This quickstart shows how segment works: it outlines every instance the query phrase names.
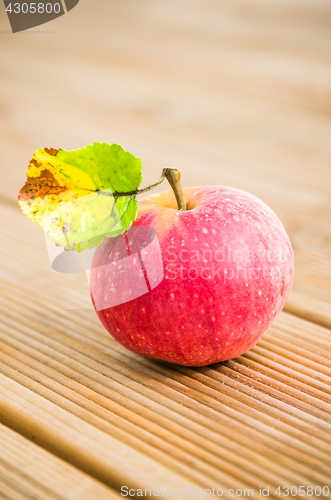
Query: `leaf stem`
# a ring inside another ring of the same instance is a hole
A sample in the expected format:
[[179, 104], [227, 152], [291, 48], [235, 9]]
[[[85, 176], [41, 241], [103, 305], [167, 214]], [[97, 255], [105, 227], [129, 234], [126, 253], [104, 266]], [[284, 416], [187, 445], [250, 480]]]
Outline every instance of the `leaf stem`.
[[161, 176], [156, 182], [152, 184], [136, 190], [127, 192], [117, 192], [97, 191], [97, 193], [101, 195], [112, 196], [116, 198], [123, 196], [129, 196], [138, 195], [148, 191], [152, 189], [161, 183], [166, 177], [174, 192], [179, 210], [186, 210], [186, 204], [183, 192], [180, 181], [180, 172], [174, 167], [169, 168], [164, 168]]
[[117, 192], [115, 191], [111, 193], [104, 191], [99, 191], [101, 190], [95, 191], [102, 195], [118, 197], [122, 196], [137, 195], [141, 194], [148, 191], [152, 189], [158, 185], [163, 182], [163, 181], [166, 177], [167, 172], [169, 169], [167, 168], [163, 169], [161, 177], [154, 183], [145, 187], [131, 191], [125, 192]]

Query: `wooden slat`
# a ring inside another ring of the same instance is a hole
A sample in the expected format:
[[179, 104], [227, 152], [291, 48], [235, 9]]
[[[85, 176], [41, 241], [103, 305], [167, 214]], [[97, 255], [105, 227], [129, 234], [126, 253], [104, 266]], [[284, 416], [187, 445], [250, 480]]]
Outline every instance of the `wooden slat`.
[[57, 500], [61, 499], [72, 500], [113, 500], [120, 498], [119, 494], [55, 456], [0, 423], [0, 497], [12, 500], [28, 499], [41, 500]]
[[[330, 167], [331, 13], [329, 0], [235, 0], [227, 3], [216, 0], [170, 0], [166, 3], [143, 0], [126, 3], [99, 0], [97, 8], [94, 2], [81, 2], [72, 12], [54, 21], [48, 28], [12, 35], [5, 15], [1, 17], [0, 132], [3, 146], [0, 150], [1, 265], [0, 274], [0, 419], [7, 427], [0, 425], [0, 498], [15, 500], [42, 498], [114, 498], [122, 484], [148, 488], [156, 484], [171, 488], [193, 484], [206, 488], [253, 488], [256, 497], [260, 487], [269, 485], [272, 499], [278, 485], [329, 485], [331, 476], [331, 172]], [[93, 313], [85, 275], [59, 275], [51, 270], [41, 229], [21, 215], [15, 196], [24, 182], [27, 163], [35, 149], [46, 146], [74, 149], [95, 141], [117, 142], [143, 159], [144, 185], [156, 180], [164, 166], [175, 165], [181, 170], [183, 185], [221, 184], [243, 189], [261, 198], [277, 213], [289, 234], [295, 253], [295, 283], [285, 308], [254, 349], [233, 360], [195, 370], [143, 358], [124, 349], [109, 336]]]
[[[1, 393], [0, 398], [2, 408], [1, 417], [1, 422], [13, 428], [42, 446], [106, 484], [119, 490], [124, 485], [134, 489], [151, 487], [151, 482], [172, 489], [181, 485], [186, 488], [190, 485], [184, 475], [179, 475], [174, 471], [166, 470], [157, 462], [150, 459], [112, 437], [111, 433], [107, 434], [98, 429], [95, 425], [87, 423], [61, 408], [60, 404], [54, 404], [1, 373], [0, 378]], [[195, 482], [200, 486], [199, 479]]]
[[[92, 316], [72, 319], [72, 312], [61, 315], [57, 311], [53, 313], [57, 318], [56, 329], [50, 327], [39, 314], [37, 306], [24, 313], [26, 325], [22, 327], [20, 317], [10, 313], [10, 303], [14, 295], [9, 294], [2, 332], [1, 371], [28, 387], [63, 406], [62, 399], [41, 388], [40, 383], [107, 421], [110, 417], [96, 406], [75, 396], [75, 392], [117, 414], [120, 418], [110, 418], [124, 433], [117, 430], [115, 435], [148, 454], [152, 453], [169, 466], [176, 456], [199, 471], [203, 470], [201, 459], [211, 461], [215, 467], [228, 472], [233, 477], [245, 477], [244, 467], [250, 473], [247, 477], [251, 483], [262, 475], [270, 478], [277, 471], [274, 484], [283, 477], [298, 477], [302, 481], [325, 481], [330, 472], [328, 461], [328, 445], [331, 421], [330, 407], [327, 403], [331, 398], [330, 377], [316, 383], [310, 370], [300, 367], [301, 373], [282, 368], [287, 362], [286, 354], [279, 354], [279, 361], [271, 376], [268, 370], [268, 358], [263, 357], [253, 372], [252, 380], [261, 373], [270, 377], [271, 392], [267, 385], [248, 391], [247, 380], [241, 381], [240, 371], [232, 368], [231, 362], [224, 364], [225, 378], [205, 377], [198, 374], [210, 369], [183, 369], [176, 367], [168, 368], [130, 353], [111, 340]], [[329, 331], [287, 315], [290, 319], [287, 333], [281, 328], [287, 342], [291, 342], [291, 337], [300, 337], [300, 324], [315, 330], [315, 340], [329, 335]], [[224, 447], [232, 452], [232, 466], [199, 451], [200, 446], [220, 456], [224, 455]], [[72, 406], [67, 409], [103, 429], [108, 427]], [[245, 456], [253, 446], [254, 438], [254, 461], [265, 465], [256, 469], [249, 465], [253, 457], [245, 461]], [[237, 363], [255, 356], [262, 349], [258, 346], [245, 355], [237, 359]], [[142, 437], [157, 449], [148, 451], [147, 446], [131, 437]], [[207, 475], [215, 480], [219, 473], [210, 466]], [[144, 430], [144, 434], [127, 424], [127, 419]], [[308, 340], [304, 360], [310, 361]], [[175, 434], [176, 438], [159, 429], [159, 425]], [[268, 350], [274, 356], [272, 334]], [[204, 440], [195, 437], [185, 428], [201, 436]], [[192, 463], [193, 452], [200, 458]], [[159, 453], [160, 448], [172, 460]], [[241, 465], [238, 470], [235, 466], [239, 458]], [[210, 447], [209, 440], [219, 445]], [[221, 364], [216, 373], [223, 373]], [[80, 333], [74, 333], [78, 323]], [[195, 446], [185, 443], [184, 437]], [[15, 294], [17, 301], [22, 292]], [[52, 315], [48, 312], [47, 317], [52, 321]], [[288, 390], [293, 398], [287, 398]], [[26, 378], [39, 382], [34, 384]], [[228, 375], [228, 364], [232, 373]], [[71, 316], [72, 326], [68, 328]], [[229, 442], [229, 428], [232, 434]], [[287, 324], [282, 314], [283, 323]], [[295, 362], [297, 357], [292, 353]]]
[[285, 308], [286, 311], [300, 317], [305, 318], [310, 321], [331, 329], [331, 302], [317, 299], [312, 295], [303, 294], [295, 290], [291, 290], [290, 296]]
[[[75, 310], [79, 305], [88, 306], [89, 302], [87, 283], [76, 276], [65, 276], [51, 271], [42, 247], [38, 244], [24, 245], [24, 223], [17, 213], [14, 217], [18, 231], [3, 237], [2, 254], [6, 272], [12, 281], [2, 281], [0, 371], [22, 388], [25, 404], [29, 403], [34, 394], [53, 404], [52, 413], [65, 412], [61, 421], [74, 418], [115, 439], [170, 471], [199, 482], [206, 488], [212, 484], [225, 490], [234, 487], [256, 489], [260, 483], [275, 487], [289, 482], [307, 485], [326, 484], [330, 476], [331, 382], [329, 371], [331, 351], [330, 331], [283, 312], [256, 347], [234, 361], [195, 370], [157, 363], [135, 355], [114, 342], [96, 318], [94, 311], [85, 307]], [[65, 455], [64, 442], [55, 446], [52, 428], [60, 424], [47, 420], [47, 436], [39, 443], [105, 482], [105, 475], [99, 476], [99, 464], [77, 460], [78, 450]], [[8, 405], [11, 425], [31, 439], [31, 432], [18, 411]], [[108, 471], [107, 484], [120, 487]], [[62, 284], [62, 279], [72, 287], [69, 296]], [[94, 430], [90, 428], [90, 439], [94, 439]], [[38, 411], [33, 417], [39, 422]], [[54, 286], [49, 290], [50, 279]], [[34, 281], [29, 280], [33, 271]]]

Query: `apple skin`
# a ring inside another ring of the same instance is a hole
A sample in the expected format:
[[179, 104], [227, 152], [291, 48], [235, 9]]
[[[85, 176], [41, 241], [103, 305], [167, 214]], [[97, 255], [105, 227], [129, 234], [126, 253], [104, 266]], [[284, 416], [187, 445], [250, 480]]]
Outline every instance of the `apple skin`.
[[[145, 356], [187, 366], [202, 366], [235, 358], [255, 345], [284, 306], [292, 286], [294, 271], [294, 259], [290, 240], [282, 224], [274, 212], [258, 198], [242, 190], [219, 186], [206, 186], [183, 189], [188, 211], [178, 211], [174, 195], [171, 190], [151, 195], [139, 202], [138, 216], [132, 226], [155, 228], [160, 247], [164, 269], [164, 278], [159, 285], [135, 299], [96, 312], [103, 325], [117, 341], [130, 350]], [[95, 252], [90, 277], [91, 298], [94, 306], [96, 298], [108, 293], [111, 278], [106, 265], [118, 238], [106, 238]], [[130, 288], [129, 278], [125, 285]]]

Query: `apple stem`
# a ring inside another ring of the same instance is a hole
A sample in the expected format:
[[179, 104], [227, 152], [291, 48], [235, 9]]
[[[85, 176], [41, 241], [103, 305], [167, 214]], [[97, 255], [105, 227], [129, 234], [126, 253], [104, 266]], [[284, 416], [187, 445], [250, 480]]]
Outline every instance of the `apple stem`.
[[165, 175], [173, 191], [176, 198], [178, 209], [183, 211], [186, 210], [186, 204], [182, 188], [180, 181], [180, 173], [174, 166], [173, 168], [163, 169], [167, 171], [166, 172]]

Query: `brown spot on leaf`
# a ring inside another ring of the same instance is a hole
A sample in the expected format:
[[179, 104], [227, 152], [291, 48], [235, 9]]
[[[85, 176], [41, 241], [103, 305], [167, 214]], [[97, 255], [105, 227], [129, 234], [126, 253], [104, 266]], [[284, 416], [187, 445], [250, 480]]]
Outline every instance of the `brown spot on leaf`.
[[42, 199], [49, 195], [58, 195], [68, 190], [69, 189], [65, 186], [60, 185], [51, 172], [47, 170], [43, 170], [38, 177], [28, 179], [26, 183], [21, 189], [19, 193], [18, 199], [21, 201], [25, 201], [29, 199], [33, 199], [37, 197]]
[[41, 165], [41, 163], [38, 163], [36, 159], [35, 161], [34, 157], [32, 160], [31, 158], [30, 164], [32, 164], [36, 167], [40, 167]]
[[53, 156], [56, 156], [58, 152], [58, 150], [54, 148], [44, 148], [44, 151], [49, 154]]

